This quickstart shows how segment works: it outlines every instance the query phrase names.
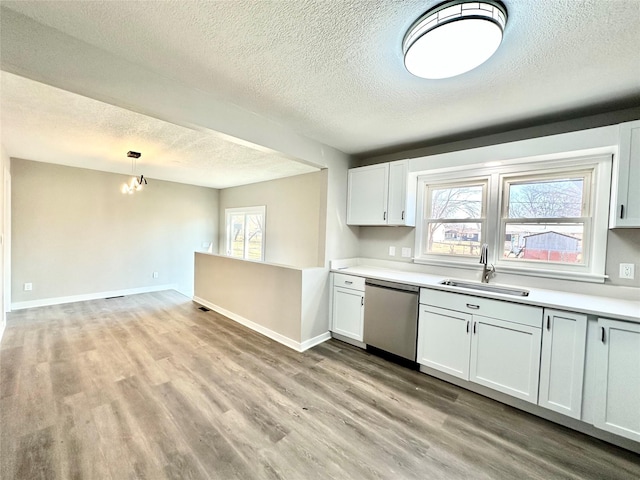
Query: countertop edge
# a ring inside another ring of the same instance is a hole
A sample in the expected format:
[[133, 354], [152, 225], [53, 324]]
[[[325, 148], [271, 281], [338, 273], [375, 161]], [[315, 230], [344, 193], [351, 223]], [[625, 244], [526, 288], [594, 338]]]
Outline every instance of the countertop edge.
[[[530, 292], [528, 297], [513, 296], [491, 292], [480, 292], [472, 291], [459, 287], [444, 286], [438, 283], [449, 278], [438, 275], [401, 271], [363, 265], [331, 269], [331, 272], [394, 282], [453, 293], [505, 301], [521, 304], [568, 311], [609, 318], [636, 323], [640, 323], [640, 301], [627, 300], [535, 288], [525, 288]], [[563, 297], [562, 301], [557, 301], [559, 296]]]

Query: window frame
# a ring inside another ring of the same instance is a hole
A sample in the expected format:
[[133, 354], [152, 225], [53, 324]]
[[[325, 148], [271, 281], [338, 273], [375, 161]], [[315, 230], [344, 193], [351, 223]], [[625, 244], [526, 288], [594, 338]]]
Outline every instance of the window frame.
[[438, 217], [422, 217], [421, 227], [426, 228], [426, 232], [425, 242], [421, 242], [420, 256], [432, 256], [435, 258], [475, 258], [475, 255], [470, 255], [459, 254], [453, 255], [423, 251], [422, 248], [429, 239], [429, 225], [433, 223], [449, 224], [458, 223], [475, 223], [480, 224], [480, 238], [484, 240], [486, 229], [486, 219], [488, 203], [488, 178], [480, 178], [459, 182], [450, 182], [425, 184], [424, 208], [427, 213], [432, 213], [432, 197], [431, 192], [437, 190], [480, 186], [482, 188], [481, 209], [479, 217], [454, 218]]
[[[265, 257], [266, 235], [266, 206], [261, 206], [241, 207], [225, 208], [225, 255], [230, 257], [250, 261], [257, 261], [264, 262]], [[261, 256], [260, 260], [248, 258], [249, 243], [245, 234], [245, 237], [243, 247], [243, 257], [240, 257], [231, 255], [232, 249], [232, 243], [231, 236], [233, 232], [230, 224], [232, 215], [244, 215], [244, 227], [246, 233], [246, 218], [250, 215], [261, 215], [263, 225], [261, 243]]]
[[[504, 239], [506, 235], [506, 228], [508, 224], [530, 224], [534, 225], [543, 224], [583, 224], [582, 242], [582, 262], [578, 264], [570, 264], [566, 262], [556, 262], [550, 261], [544, 262], [504, 257], [499, 242], [496, 251], [496, 263], [503, 262], [506, 266], [510, 263], [514, 265], [530, 265], [532, 269], [537, 265], [552, 265], [556, 268], [564, 269], [566, 265], [570, 266], [572, 270], [579, 266], [588, 266], [591, 259], [592, 227], [592, 193], [594, 169], [562, 168], [541, 172], [527, 172], [523, 174], [501, 175], [500, 179], [501, 199], [499, 239]], [[517, 183], [532, 183], [536, 181], [563, 179], [570, 177], [583, 178], [581, 217], [519, 217], [509, 218], [509, 202], [511, 185]]]
[[[612, 153], [598, 153], [582, 155], [578, 152], [568, 152], [551, 158], [529, 158], [504, 161], [498, 166], [470, 165], [440, 170], [436, 172], [418, 172], [418, 220], [416, 227], [415, 248], [416, 256], [413, 262], [422, 264], [479, 270], [478, 257], [464, 259], [444, 254], [437, 256], [422, 253], [422, 243], [426, 241], [424, 223], [425, 208], [424, 197], [427, 183], [462, 183], [484, 177], [488, 178], [488, 199], [484, 237], [481, 243], [489, 243], [490, 261], [499, 272], [532, 276], [601, 283], [605, 281], [605, 269], [612, 163]], [[588, 187], [589, 197], [582, 200], [589, 203], [591, 218], [588, 225], [590, 236], [584, 235], [582, 244], [583, 264], [566, 264], [546, 262], [529, 262], [525, 264], [502, 258], [504, 241], [497, 241], [504, 238], [505, 226], [503, 219], [505, 205], [503, 199], [506, 194], [503, 187], [505, 179], [535, 177], [560, 174], [564, 172], [583, 172], [592, 171]]]
[[428, 238], [428, 224], [434, 220], [426, 217], [426, 213], [430, 211], [431, 201], [429, 197], [430, 187], [440, 188], [482, 185], [483, 189], [483, 204], [480, 218], [455, 219], [450, 223], [480, 223], [482, 243], [487, 243], [487, 237], [490, 229], [487, 222], [487, 216], [490, 206], [490, 200], [489, 175], [479, 175], [469, 176], [466, 172], [462, 174], [450, 174], [452, 173], [418, 175], [418, 219], [416, 225], [415, 257], [413, 262], [428, 264], [458, 267], [470, 266], [477, 262], [477, 256], [467, 255], [454, 255], [439, 253], [429, 253], [423, 250]]

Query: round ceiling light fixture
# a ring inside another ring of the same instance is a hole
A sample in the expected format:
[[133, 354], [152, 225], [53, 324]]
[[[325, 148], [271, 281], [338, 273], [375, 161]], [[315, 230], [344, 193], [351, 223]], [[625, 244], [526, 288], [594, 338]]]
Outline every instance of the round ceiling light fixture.
[[483, 63], [493, 55], [501, 43], [507, 19], [507, 10], [500, 2], [489, 0], [474, 2], [459, 0], [445, 2], [429, 10], [415, 22], [407, 32], [402, 43], [405, 65], [408, 71], [418, 77], [430, 79], [439, 79], [452, 77], [470, 71]]

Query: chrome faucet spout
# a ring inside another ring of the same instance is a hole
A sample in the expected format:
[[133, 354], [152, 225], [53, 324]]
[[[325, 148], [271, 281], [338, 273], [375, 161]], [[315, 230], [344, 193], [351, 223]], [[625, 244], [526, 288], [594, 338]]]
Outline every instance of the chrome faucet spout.
[[480, 259], [479, 263], [483, 265], [482, 277], [481, 278], [482, 283], [488, 283], [490, 278], [495, 272], [495, 267], [492, 265], [488, 268], [488, 244], [484, 243], [481, 247]]
[[488, 244], [484, 243], [481, 247], [480, 259], [479, 263], [486, 265], [487, 265], [488, 261]]

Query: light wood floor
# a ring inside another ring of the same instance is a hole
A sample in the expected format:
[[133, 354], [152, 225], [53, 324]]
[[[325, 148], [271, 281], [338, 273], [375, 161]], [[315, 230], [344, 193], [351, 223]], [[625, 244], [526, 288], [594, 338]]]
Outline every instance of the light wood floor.
[[4, 479], [129, 479], [133, 478], [308, 479], [473, 479], [640, 478], [640, 460], [637, 455], [556, 425], [414, 371], [404, 369], [333, 339], [300, 355], [213, 312], [202, 312], [188, 299], [172, 291], [27, 310], [11, 314], [0, 351], [0, 476]]

